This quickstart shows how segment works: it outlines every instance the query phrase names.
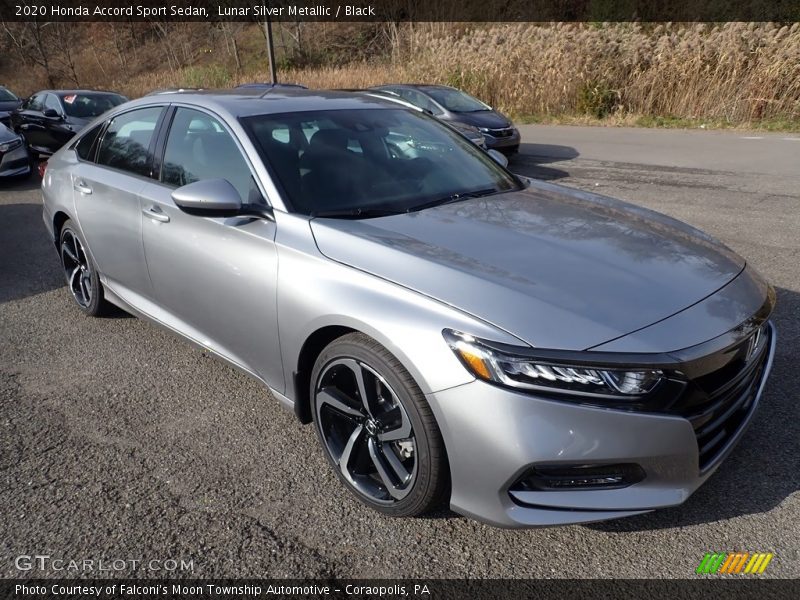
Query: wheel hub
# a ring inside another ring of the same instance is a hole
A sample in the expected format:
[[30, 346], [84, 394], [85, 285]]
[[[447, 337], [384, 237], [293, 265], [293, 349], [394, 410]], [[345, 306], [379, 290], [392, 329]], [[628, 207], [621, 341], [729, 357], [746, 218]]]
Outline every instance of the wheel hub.
[[371, 418], [366, 420], [364, 426], [367, 434], [373, 437], [377, 436], [380, 430], [380, 427], [377, 421]]

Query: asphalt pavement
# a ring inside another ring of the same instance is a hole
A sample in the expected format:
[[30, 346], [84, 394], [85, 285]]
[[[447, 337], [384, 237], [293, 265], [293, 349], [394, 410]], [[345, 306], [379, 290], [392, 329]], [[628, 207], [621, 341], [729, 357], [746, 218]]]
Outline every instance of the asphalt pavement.
[[779, 340], [773, 373], [755, 420], [739, 446], [707, 484], [680, 507], [602, 524], [516, 531], [495, 529], [444, 510], [427, 518], [394, 520], [372, 512], [348, 496], [325, 461], [311, 426], [302, 426], [256, 383], [152, 325], [121, 313], [100, 320], [81, 317], [65, 288], [57, 257], [45, 234], [37, 180], [0, 185], [0, 577], [86, 575], [80, 571], [18, 570], [16, 557], [37, 554], [65, 560], [127, 561], [117, 575], [150, 577], [173, 573], [171, 559], [192, 566], [181, 575], [199, 577], [510, 577], [691, 577], [706, 551], [774, 552], [775, 556], [763, 577], [800, 577], [800, 459], [800, 371], [797, 367], [800, 336], [800, 135], [571, 127], [522, 126], [523, 144], [510, 166], [517, 172], [622, 198], [666, 213], [706, 230], [743, 255], [776, 286]]

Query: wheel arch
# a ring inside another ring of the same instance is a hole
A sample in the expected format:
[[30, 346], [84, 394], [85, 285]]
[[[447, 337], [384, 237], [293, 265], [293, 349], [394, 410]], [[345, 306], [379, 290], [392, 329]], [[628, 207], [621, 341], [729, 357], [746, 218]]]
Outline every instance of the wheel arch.
[[55, 213], [53, 220], [53, 241], [56, 246], [58, 246], [62, 228], [66, 222], [72, 218], [65, 212], [60, 210]]
[[339, 325], [329, 325], [317, 329], [307, 337], [301, 348], [296, 364], [296, 368], [293, 373], [294, 393], [294, 412], [300, 422], [306, 424], [312, 422], [311, 400], [309, 395], [311, 373], [317, 358], [327, 345], [345, 335], [360, 331], [351, 327]]

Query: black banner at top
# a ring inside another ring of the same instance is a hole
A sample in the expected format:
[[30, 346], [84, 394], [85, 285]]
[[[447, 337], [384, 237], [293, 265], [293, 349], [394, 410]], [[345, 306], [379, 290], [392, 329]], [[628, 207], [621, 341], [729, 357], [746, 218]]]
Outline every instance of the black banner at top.
[[561, 21], [566, 22], [712, 22], [745, 21], [800, 22], [800, 0], [225, 0], [135, 0], [123, 3], [116, 0], [0, 0], [0, 21], [131, 21], [164, 20], [209, 22], [226, 20], [233, 21], [382, 21], [409, 22], [413, 21], [504, 22], [522, 21], [543, 22]]

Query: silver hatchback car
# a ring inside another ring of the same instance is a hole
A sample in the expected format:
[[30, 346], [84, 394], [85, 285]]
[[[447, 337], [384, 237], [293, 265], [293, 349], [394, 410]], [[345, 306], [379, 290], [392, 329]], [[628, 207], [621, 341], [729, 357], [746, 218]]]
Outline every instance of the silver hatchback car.
[[384, 514], [417, 516], [447, 501], [454, 510], [497, 526], [518, 527], [597, 521], [682, 503], [710, 476], [742, 436], [756, 408], [770, 370], [776, 338], [770, 318], [775, 291], [743, 259], [712, 238], [671, 218], [613, 199], [515, 176], [458, 134], [426, 115], [371, 96], [296, 90], [238, 90], [228, 93], [180, 93], [128, 102], [95, 121], [50, 159], [43, 181], [44, 221], [60, 255], [70, 292], [84, 314], [100, 315], [109, 302], [167, 328], [259, 380], [303, 422], [314, 422], [322, 448], [343, 484], [360, 500]]

